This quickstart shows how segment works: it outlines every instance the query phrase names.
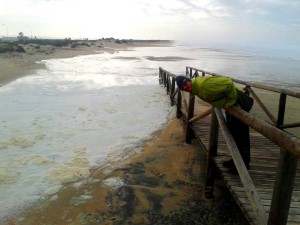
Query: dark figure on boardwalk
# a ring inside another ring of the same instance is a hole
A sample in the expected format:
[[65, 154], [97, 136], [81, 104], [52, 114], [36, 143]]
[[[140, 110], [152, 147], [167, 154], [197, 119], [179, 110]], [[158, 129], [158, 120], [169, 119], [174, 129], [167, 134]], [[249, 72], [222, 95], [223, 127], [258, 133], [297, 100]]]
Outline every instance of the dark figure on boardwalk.
[[[224, 108], [226, 112], [226, 116], [227, 126], [231, 133], [236, 143], [240, 153], [247, 168], [249, 170], [250, 156], [250, 144], [249, 127], [245, 124], [230, 114], [226, 111], [229, 107], [234, 106], [238, 106], [244, 110], [249, 111], [252, 106], [253, 100], [249, 96], [250, 102], [250, 108], [243, 104], [238, 97], [238, 95], [245, 95], [242, 89], [234, 85], [232, 79], [225, 77], [205, 76], [197, 77], [192, 80], [184, 76], [176, 76], [176, 82], [178, 87], [181, 91], [185, 91], [197, 96], [203, 100], [218, 108]], [[231, 172], [236, 172], [233, 160], [232, 159], [223, 163], [224, 166], [230, 169]]]

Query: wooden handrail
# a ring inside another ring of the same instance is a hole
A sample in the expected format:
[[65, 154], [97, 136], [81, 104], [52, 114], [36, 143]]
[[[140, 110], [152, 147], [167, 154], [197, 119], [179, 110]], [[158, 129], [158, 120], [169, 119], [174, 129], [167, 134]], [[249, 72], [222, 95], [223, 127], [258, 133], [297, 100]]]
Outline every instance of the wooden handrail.
[[[239, 119], [253, 129], [267, 138], [280, 147], [280, 155], [275, 184], [272, 199], [272, 203], [270, 209], [269, 218], [267, 218], [266, 213], [260, 202], [259, 198], [250, 176], [245, 166], [234, 141], [226, 126], [224, 117], [220, 109], [215, 109], [211, 112], [211, 108], [203, 112], [199, 115], [193, 117], [194, 105], [194, 99], [187, 102], [185, 98], [181, 98], [181, 91], [177, 92], [177, 116], [181, 114], [181, 103], [182, 101], [188, 115], [185, 116], [186, 122], [186, 140], [191, 139], [191, 123], [203, 118], [212, 112], [212, 118], [209, 143], [207, 169], [207, 178], [205, 186], [205, 196], [212, 197], [214, 180], [213, 169], [213, 157], [217, 154], [218, 132], [218, 127], [220, 127], [243, 184], [248, 198], [251, 203], [258, 222], [259, 224], [278, 225], [286, 224], [289, 212], [290, 203], [296, 171], [297, 161], [300, 157], [300, 138], [292, 135], [282, 130], [284, 128], [299, 127], [300, 123], [283, 124], [285, 115], [286, 97], [289, 96], [300, 98], [300, 93], [298, 92], [254, 83], [246, 82], [230, 78], [235, 82], [246, 85], [246, 88], [273, 123], [273, 125], [258, 117], [244, 111], [239, 108], [234, 106], [228, 109], [228, 113]], [[270, 91], [280, 93], [277, 120], [253, 91], [252, 87]], [[190, 67], [186, 67], [186, 72], [187, 76], [199, 76], [200, 71], [204, 77], [206, 73], [213, 76], [222, 76], [217, 74], [197, 69]], [[161, 73], [169, 77], [165, 82], [171, 78], [175, 79], [176, 75], [160, 68]], [[175, 91], [171, 97], [174, 98], [176, 97]], [[288, 178], [285, 174], [289, 174]]]
[[267, 215], [260, 200], [259, 196], [256, 190], [252, 180], [244, 163], [241, 155], [240, 154], [239, 150], [231, 134], [226, 125], [225, 119], [220, 109], [214, 108], [220, 127], [230, 152], [231, 152], [232, 159], [233, 159], [243, 185], [246, 192], [248, 198], [252, 206], [254, 212], [257, 214], [256, 217], [260, 225], [266, 225], [267, 223]]
[[[278, 145], [286, 150], [295, 157], [300, 158], [299, 139], [288, 134], [274, 127], [263, 120], [245, 113], [244, 111], [240, 110], [233, 106], [229, 111], [238, 118], [247, 123], [251, 127], [259, 131], [263, 132], [264, 135]], [[298, 98], [300, 97], [300, 92], [295, 92], [288, 90], [269, 86], [246, 82], [235, 79], [233, 80], [239, 83], [247, 85], [249, 90], [254, 98], [258, 98], [251, 88], [248, 87], [254, 87], [261, 88], [265, 90], [269, 90], [275, 92], [292, 96]], [[191, 67], [186, 67], [188, 72], [188, 68], [199, 71], [205, 74], [216, 76], [221, 76], [221, 75], [214, 73], [209, 72]], [[285, 125], [284, 124], [279, 126], [280, 128], [291, 127], [299, 127], [300, 123], [293, 123]], [[160, 67], [159, 70], [176, 79], [176, 75]], [[268, 114], [273, 123], [275, 123], [275, 118], [265, 107], [261, 102], [262, 108], [265, 108], [266, 113]], [[184, 106], [188, 107], [187, 103], [184, 98]], [[191, 118], [191, 122], [195, 121], [196, 117]], [[273, 131], [277, 135], [271, 135]], [[201, 115], [198, 116], [203, 118]], [[260, 100], [257, 101], [260, 102]]]
[[[240, 80], [232, 78], [231, 78], [234, 82], [245, 85], [247, 90], [249, 91], [257, 103], [262, 109], [266, 114], [275, 126], [279, 127], [282, 129], [300, 127], [300, 122], [292, 123], [287, 125], [283, 124], [277, 125], [277, 120], [274, 116], [262, 102], [259, 98], [255, 93], [252, 88], [257, 88], [261, 90], [265, 90], [277, 93], [279, 93], [281, 97], [280, 98], [284, 97], [284, 99], [288, 96], [294, 97], [296, 98], [300, 98], [300, 92], [286, 89], [276, 88], [278, 87], [269, 86], [251, 82], [247, 82]], [[196, 73], [197, 72], [201, 72], [203, 77], [207, 74], [213, 76], [220, 76], [218, 77], [223, 76], [222, 75], [210, 72], [192, 67], [186, 67], [186, 69], [187, 75], [191, 77], [191, 75]], [[279, 104], [279, 110], [278, 108], [279, 118], [281, 115], [279, 114], [284, 114], [285, 108], [284, 110], [285, 105]], [[196, 71], [193, 73], [193, 72], [194, 69]]]
[[272, 115], [272, 114], [267, 108], [261, 101], [255, 93], [251, 88], [248, 88], [248, 89], [251, 94], [251, 95], [255, 100], [258, 104], [268, 116], [273, 123], [275, 126], [277, 122], [276, 118]]
[[[254, 87], [257, 88], [274, 92], [281, 93], [298, 98], [300, 98], [300, 92], [286, 89], [282, 88], [273, 87], [273, 86], [264, 85], [252, 82], [248, 82], [233, 78], [230, 77], [234, 82], [248, 86]], [[186, 67], [198, 71], [199, 71], [206, 74], [214, 76], [217, 76], [228, 77], [226, 76], [199, 69], [192, 67]]]
[[209, 115], [210, 113], [211, 115], [212, 109], [213, 108], [209, 108], [209, 109], [198, 115], [194, 117], [189, 120], [189, 123], [192, 123], [201, 119]]
[[248, 113], [235, 106], [228, 108], [228, 112], [234, 116], [239, 119], [252, 128], [263, 135], [276, 144], [284, 149], [292, 155], [297, 158], [300, 158], [300, 139], [285, 132], [271, 125], [263, 120]]
[[291, 124], [280, 125], [279, 127], [280, 129], [291, 128], [300, 127], [300, 123], [289, 123]]
[[[300, 158], [300, 142], [299, 138], [293, 136], [269, 124], [263, 120], [258, 118], [243, 111], [236, 107], [231, 107], [228, 111], [233, 115], [238, 118], [257, 131], [262, 134], [270, 140], [287, 151], [296, 158]], [[290, 92], [290, 90], [280, 89], [280, 93], [290, 95], [294, 97], [300, 97], [300, 92]], [[195, 70], [205, 73], [216, 76], [220, 76], [221, 75], [190, 67], [186, 67]], [[272, 91], [279, 92], [278, 88], [263, 85], [264, 88]], [[286, 127], [297, 127], [300, 123], [294, 123], [287, 125], [280, 125], [281, 128]], [[167, 71], [160, 67], [160, 70], [167, 74], [169, 76], [176, 78], [176, 75]], [[261, 85], [257, 85], [252, 83], [251, 84], [246, 82], [239, 82], [254, 87], [261, 87]], [[270, 113], [268, 113], [273, 123], [275, 123], [275, 117]], [[251, 88], [247, 87], [256, 99], [257, 96], [253, 92]], [[197, 120], [197, 116], [193, 118], [191, 118], [189, 122], [193, 122]], [[184, 100], [184, 106], [188, 108], [188, 103]], [[203, 115], [198, 115], [199, 118], [203, 118], [204, 113]], [[267, 113], [269, 111], [266, 109]]]

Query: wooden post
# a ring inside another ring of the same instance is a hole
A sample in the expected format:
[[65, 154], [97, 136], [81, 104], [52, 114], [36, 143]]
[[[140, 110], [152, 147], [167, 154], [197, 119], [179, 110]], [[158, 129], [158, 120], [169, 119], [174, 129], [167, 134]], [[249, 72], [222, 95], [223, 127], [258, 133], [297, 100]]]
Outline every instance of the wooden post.
[[273, 192], [272, 200], [270, 208], [270, 212], [269, 216], [268, 225], [283, 225], [287, 224], [287, 222], [289, 211], [292, 193], [293, 193], [293, 189], [295, 178], [297, 165], [297, 161], [294, 157], [289, 155], [286, 151], [280, 150], [280, 157], [276, 179]]
[[[287, 224], [287, 222], [291, 200], [296, 173], [297, 165], [297, 158], [294, 157], [287, 152], [280, 148], [280, 155], [276, 179], [273, 192], [272, 200], [270, 208], [270, 212], [269, 216], [268, 225], [283, 225]], [[286, 95], [281, 93], [280, 98], [277, 123], [277, 127], [279, 127], [283, 124], [284, 120], [285, 109], [286, 103]]]
[[167, 74], [166, 81], [166, 88], [167, 94], [169, 94], [170, 88], [170, 76], [171, 75]]
[[171, 106], [173, 106], [175, 104], [174, 99], [174, 95], [173, 97], [175, 90], [175, 78], [173, 77], [172, 76], [171, 81], [172, 79], [171, 84], [170, 96]]
[[191, 128], [190, 127], [189, 121], [192, 117], [193, 119], [194, 114], [194, 110], [195, 96], [190, 93], [189, 96], [189, 97], [188, 114], [186, 124], [186, 143], [191, 143], [192, 139], [194, 138], [194, 134]]
[[159, 70], [159, 84], [162, 85], [162, 71], [160, 67]]
[[212, 110], [211, 120], [210, 133], [208, 150], [207, 161], [206, 175], [205, 194], [204, 192], [205, 198], [209, 199], [213, 197], [214, 181], [215, 177], [215, 170], [213, 162], [213, 157], [217, 155], [218, 140], [219, 126], [216, 115], [214, 110]]
[[177, 109], [176, 114], [177, 118], [180, 118], [182, 115], [181, 109], [182, 103], [182, 95], [180, 90], [178, 90], [177, 103]]
[[282, 94], [280, 95], [279, 106], [278, 112], [277, 123], [277, 127], [278, 127], [284, 123], [285, 108], [286, 106], [286, 94]]

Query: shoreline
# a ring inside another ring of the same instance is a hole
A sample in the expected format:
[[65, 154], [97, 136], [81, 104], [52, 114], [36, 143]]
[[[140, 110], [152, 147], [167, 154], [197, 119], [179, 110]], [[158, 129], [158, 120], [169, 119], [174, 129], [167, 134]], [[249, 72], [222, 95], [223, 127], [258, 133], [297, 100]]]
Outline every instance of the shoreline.
[[112, 54], [118, 51], [124, 51], [140, 47], [170, 46], [172, 43], [172, 41], [144, 41], [134, 40], [128, 43], [119, 43], [113, 40], [97, 40], [85, 41], [79, 42], [78, 46], [74, 47], [70, 46], [62, 47], [58, 47], [51, 45], [42, 45], [28, 44], [22, 46], [26, 52], [12, 52], [0, 53], [0, 87], [9, 83], [21, 77], [32, 74], [36, 70], [45, 68], [45, 65], [37, 63], [42, 60], [64, 58], [70, 58], [78, 56], [88, 55], [95, 54], [101, 54], [107, 52]]
[[[196, 221], [205, 221], [209, 225], [225, 224], [223, 225], [240, 225], [249, 224], [220, 179], [216, 180], [215, 193], [215, 198], [211, 200], [204, 199], [203, 194], [205, 178], [206, 157], [196, 142], [191, 145], [184, 144], [184, 126], [180, 119], [171, 118], [164, 127], [153, 135], [154, 139], [146, 141], [139, 152], [129, 156], [129, 162], [122, 163], [112, 162], [112, 168], [108, 165], [91, 168], [91, 175], [82, 181], [65, 184], [61, 190], [34, 204], [8, 219], [6, 225], [51, 224], [172, 224], [177, 221], [187, 224], [192, 224]], [[6, 73], [0, 72], [0, 86], [26, 75], [37, 69], [41, 69], [42, 65], [35, 62], [45, 59], [64, 58], [74, 57], [79, 55], [100, 54], [104, 52], [112, 53], [138, 47], [148, 47], [155, 46], [150, 43], [124, 44], [117, 44], [109, 42], [102, 46], [97, 54], [98, 46], [91, 47], [81, 46], [75, 49], [65, 48], [57, 48], [53, 50], [51, 46], [39, 51], [35, 49], [31, 52], [0, 55], [1, 63], [8, 62]]]

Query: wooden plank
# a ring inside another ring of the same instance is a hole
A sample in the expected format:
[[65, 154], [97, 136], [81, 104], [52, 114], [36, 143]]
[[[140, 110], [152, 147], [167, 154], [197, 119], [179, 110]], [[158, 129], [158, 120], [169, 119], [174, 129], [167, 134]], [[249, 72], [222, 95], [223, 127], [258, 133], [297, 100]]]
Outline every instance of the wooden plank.
[[221, 111], [218, 109], [214, 108], [214, 110], [218, 119], [223, 135], [226, 139], [227, 144], [229, 148], [233, 159], [240, 177], [243, 185], [246, 191], [247, 195], [256, 214], [257, 220], [259, 224], [263, 225], [267, 224], [267, 217], [264, 209], [261, 204], [261, 201], [250, 176], [249, 175], [246, 167], [243, 162], [242, 158], [236, 145], [225, 123], [225, 121]]

